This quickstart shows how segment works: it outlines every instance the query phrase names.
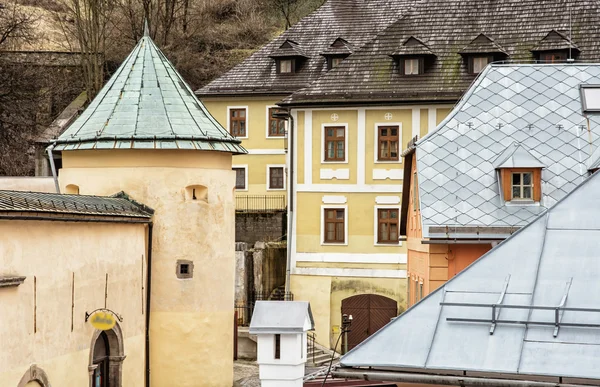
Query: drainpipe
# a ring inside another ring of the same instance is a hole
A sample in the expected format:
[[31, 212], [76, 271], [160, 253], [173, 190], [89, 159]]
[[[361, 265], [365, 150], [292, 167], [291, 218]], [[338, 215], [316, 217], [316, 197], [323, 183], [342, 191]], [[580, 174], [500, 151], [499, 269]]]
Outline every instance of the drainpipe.
[[150, 322], [151, 288], [152, 258], [152, 249], [153, 227], [153, 223], [149, 223], [148, 227], [147, 260], [147, 280], [146, 289], [146, 315], [145, 338], [146, 342], [145, 355], [145, 366], [146, 370], [145, 381], [145, 386], [150, 387], [150, 339], [149, 332]]
[[398, 382], [420, 384], [472, 387], [585, 387], [581, 385], [567, 384], [553, 382], [545, 382], [521, 380], [499, 379], [484, 378], [478, 377], [456, 376], [428, 374], [414, 374], [398, 372], [373, 371], [365, 369], [352, 369], [348, 370], [342, 370], [332, 371], [332, 376], [340, 378], [357, 379], [369, 381], [375, 381]]
[[287, 296], [290, 291], [290, 280], [291, 268], [292, 252], [293, 232], [292, 234], [294, 218], [294, 172], [295, 174], [294, 165], [294, 160], [295, 156], [294, 149], [294, 120], [290, 110], [289, 116], [290, 124], [289, 136], [290, 136], [289, 146], [290, 150], [289, 185], [290, 188], [289, 193], [288, 225], [287, 240], [287, 251], [286, 274], [285, 291]]
[[286, 119], [290, 121], [290, 127], [288, 131], [289, 146], [288, 147], [290, 156], [289, 175], [288, 216], [287, 239], [287, 253], [286, 268], [285, 291], [286, 296], [290, 293], [290, 277], [291, 269], [292, 247], [292, 242], [293, 238], [292, 231], [292, 227], [294, 220], [294, 175], [295, 171], [294, 166], [294, 160], [295, 156], [294, 149], [294, 120], [290, 109], [285, 111], [280, 110], [272, 114], [273, 118]]
[[55, 185], [56, 193], [60, 193], [60, 189], [58, 181], [57, 173], [52, 152], [56, 144], [56, 142], [54, 142], [54, 143], [47, 147], [47, 151], [51, 168], [52, 173]]

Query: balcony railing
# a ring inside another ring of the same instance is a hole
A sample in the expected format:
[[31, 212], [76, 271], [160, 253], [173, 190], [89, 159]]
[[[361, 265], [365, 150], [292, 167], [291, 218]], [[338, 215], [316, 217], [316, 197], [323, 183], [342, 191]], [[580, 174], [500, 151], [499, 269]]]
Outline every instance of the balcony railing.
[[236, 212], [252, 212], [256, 213], [263, 212], [282, 212], [286, 211], [286, 199], [285, 195], [236, 195]]

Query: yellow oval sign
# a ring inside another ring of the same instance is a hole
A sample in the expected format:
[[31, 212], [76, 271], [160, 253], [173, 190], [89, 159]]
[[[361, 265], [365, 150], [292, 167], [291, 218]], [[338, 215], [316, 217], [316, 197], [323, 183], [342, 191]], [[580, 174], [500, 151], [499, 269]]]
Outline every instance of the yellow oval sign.
[[105, 331], [112, 329], [116, 325], [116, 321], [114, 317], [110, 314], [102, 311], [98, 311], [91, 316], [89, 321], [94, 328]]

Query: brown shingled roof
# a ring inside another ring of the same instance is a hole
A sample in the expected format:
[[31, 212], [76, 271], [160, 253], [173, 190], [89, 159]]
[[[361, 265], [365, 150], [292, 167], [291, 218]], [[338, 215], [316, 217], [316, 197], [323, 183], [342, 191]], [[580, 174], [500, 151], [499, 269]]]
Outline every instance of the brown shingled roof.
[[[275, 39], [260, 49], [240, 64], [196, 92], [198, 96], [212, 96], [252, 94], [288, 95], [301, 88], [305, 87], [328, 71], [326, 58], [322, 55], [337, 38], [342, 38], [356, 48], [363, 45], [396, 20], [419, 0], [328, 0], [324, 5]], [[308, 57], [299, 72], [295, 74], [278, 74], [272, 54], [287, 40], [295, 42]]]
[[[459, 52], [473, 41], [473, 37], [483, 34], [508, 54], [508, 60], [532, 62], [535, 58], [533, 51], [551, 30], [560, 31], [569, 29], [569, 6], [573, 23], [572, 39], [580, 50], [578, 61], [600, 61], [600, 2], [588, 0], [541, 0], [427, 0], [419, 3], [375, 38], [348, 57], [336, 68], [320, 77], [307, 88], [300, 90], [282, 101], [282, 105], [342, 104], [365, 103], [398, 103], [424, 101], [456, 102], [473, 81], [476, 75], [469, 74], [467, 63]], [[436, 60], [425, 72], [417, 77], [400, 76], [398, 65], [388, 54], [398, 49], [398, 44], [412, 36], [422, 39], [436, 56]], [[556, 48], [565, 48], [564, 44], [552, 46]]]
[[502, 47], [497, 44], [484, 34], [480, 34], [461, 50], [458, 52], [461, 54], [476, 54], [499, 53], [506, 54], [506, 51]]

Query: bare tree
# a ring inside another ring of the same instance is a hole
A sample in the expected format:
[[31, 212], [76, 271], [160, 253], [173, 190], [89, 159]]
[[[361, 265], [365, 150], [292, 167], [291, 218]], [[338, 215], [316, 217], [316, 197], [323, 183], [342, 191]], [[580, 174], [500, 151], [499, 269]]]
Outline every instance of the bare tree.
[[[107, 47], [107, 39], [113, 25], [113, 16], [116, 5], [116, 0], [62, 0], [66, 11], [66, 17], [58, 18], [59, 22], [67, 40], [75, 36], [81, 55], [81, 62], [88, 100], [92, 100], [102, 87], [104, 82], [104, 57]], [[65, 22], [72, 19], [72, 24]]]
[[0, 48], [11, 43], [22, 43], [30, 41], [34, 38], [34, 25], [36, 20], [32, 15], [25, 12], [18, 4], [16, 0], [10, 4], [0, 4]]

